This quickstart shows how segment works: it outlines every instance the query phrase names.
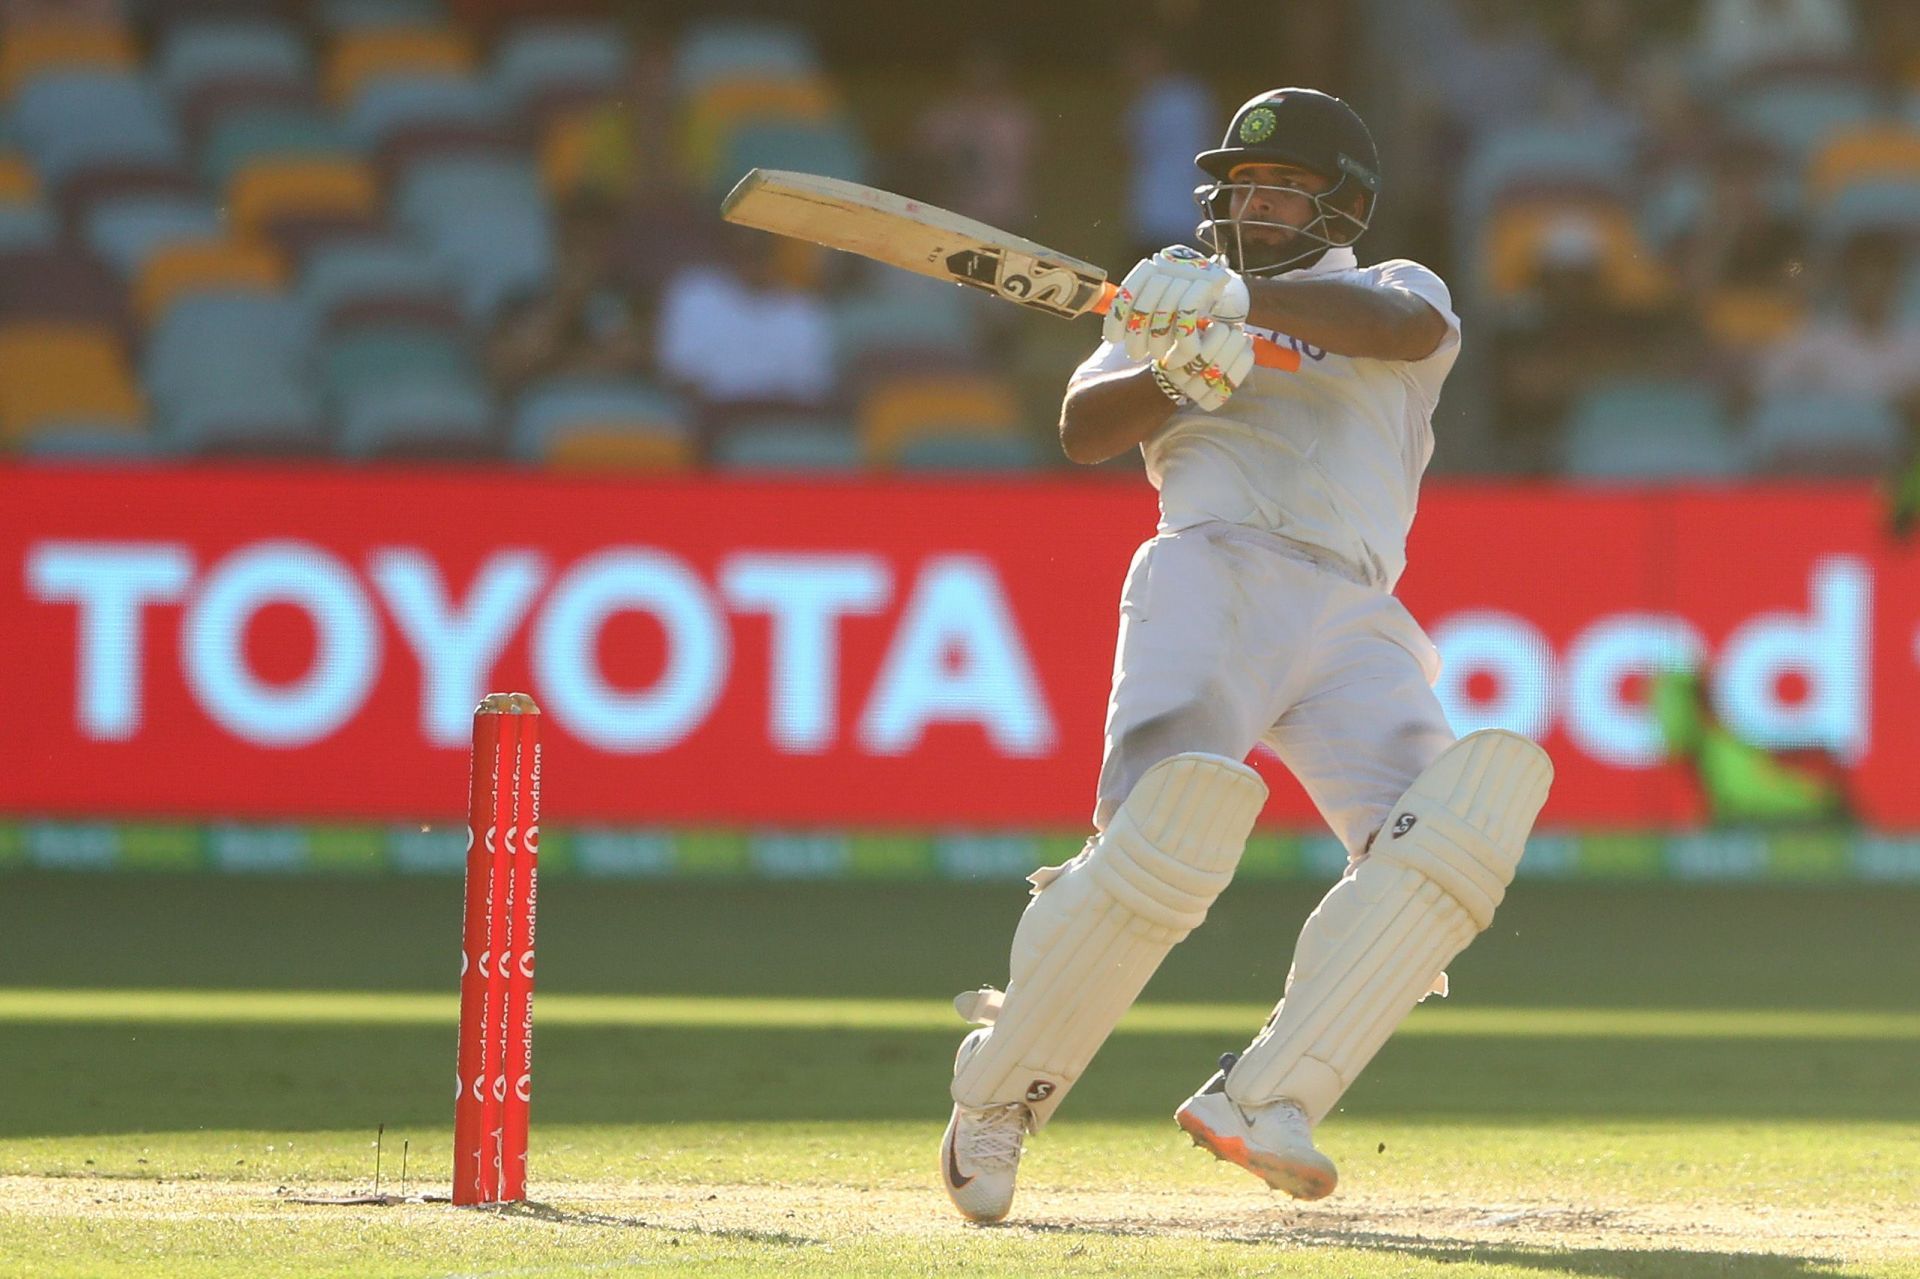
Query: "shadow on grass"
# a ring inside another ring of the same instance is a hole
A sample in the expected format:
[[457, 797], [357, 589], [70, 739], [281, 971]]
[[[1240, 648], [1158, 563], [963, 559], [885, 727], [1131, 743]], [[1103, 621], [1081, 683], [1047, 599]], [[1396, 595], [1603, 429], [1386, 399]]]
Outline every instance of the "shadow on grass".
[[[1237, 1228], [1209, 1235], [1218, 1243], [1299, 1248], [1337, 1248], [1447, 1264], [1469, 1263], [1531, 1269], [1550, 1275], [1591, 1276], [1601, 1279], [1693, 1279], [1704, 1275], [1737, 1276], [1741, 1279], [1822, 1279], [1842, 1273], [1845, 1263], [1805, 1256], [1705, 1249], [1576, 1247], [1498, 1243], [1463, 1238], [1447, 1239], [1443, 1227], [1433, 1234], [1417, 1235], [1371, 1229], [1288, 1223], [1262, 1229]], [[1146, 1237], [1160, 1233], [1154, 1222], [1078, 1223], [1012, 1221], [980, 1228], [996, 1232], [1066, 1236]]]
[[503, 1206], [496, 1210], [503, 1216], [524, 1217], [555, 1225], [603, 1228], [655, 1230], [679, 1236], [690, 1235], [738, 1242], [787, 1247], [810, 1247], [823, 1245], [826, 1241], [812, 1237], [788, 1232], [742, 1227], [738, 1228], [674, 1225], [624, 1215], [565, 1209], [544, 1202], [527, 1201]]
[[[378, 1123], [436, 1127], [451, 1121], [452, 1028], [349, 1024], [328, 1026], [18, 1023], [0, 1035], [0, 1072], [19, 1104], [0, 1108], [0, 1138], [226, 1129], [289, 1131], [371, 1128]], [[1920, 1120], [1920, 1078], [1911, 1070], [1911, 1045], [1902, 1041], [1410, 1037], [1391, 1042], [1350, 1096], [1348, 1110], [1378, 1120], [1467, 1120], [1486, 1123], [1711, 1118], [1779, 1119], [1779, 1097], [1793, 1097], [1799, 1120]], [[946, 1110], [953, 1047], [964, 1027], [951, 1031], [556, 1026], [542, 1030], [535, 1046], [535, 1108], [540, 1124], [924, 1121], [937, 1126]], [[1075, 1119], [1165, 1122], [1173, 1105], [1207, 1075], [1222, 1044], [1207, 1036], [1120, 1034], [1108, 1045], [1071, 1102]]]

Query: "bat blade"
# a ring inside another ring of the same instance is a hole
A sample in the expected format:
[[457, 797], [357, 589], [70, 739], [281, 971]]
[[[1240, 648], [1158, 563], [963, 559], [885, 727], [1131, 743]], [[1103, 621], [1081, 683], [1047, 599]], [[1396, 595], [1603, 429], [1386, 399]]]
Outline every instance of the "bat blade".
[[857, 183], [791, 171], [755, 169], [742, 178], [721, 204], [726, 221], [820, 244], [931, 277], [982, 289], [1017, 304], [1068, 318], [1105, 310], [1113, 291], [1102, 268], [948, 210]]
[[[853, 182], [800, 172], [757, 168], [748, 172], [722, 201], [722, 217], [729, 222], [815, 243], [934, 278], [984, 290], [1016, 304], [1066, 318], [1106, 313], [1117, 291], [1102, 268], [1006, 231], [929, 204]], [[1256, 334], [1253, 340], [1256, 362], [1262, 367], [1291, 370], [1299, 368], [1299, 352]]]

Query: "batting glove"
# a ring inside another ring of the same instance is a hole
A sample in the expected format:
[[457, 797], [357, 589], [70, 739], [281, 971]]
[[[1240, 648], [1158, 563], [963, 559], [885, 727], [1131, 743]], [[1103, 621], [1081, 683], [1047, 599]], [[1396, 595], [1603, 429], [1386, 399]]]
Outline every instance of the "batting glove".
[[1124, 347], [1127, 355], [1135, 360], [1158, 359], [1180, 339], [1195, 334], [1202, 318], [1212, 318], [1232, 285], [1231, 296], [1239, 300], [1237, 314], [1221, 318], [1245, 319], [1245, 284], [1223, 263], [1186, 246], [1176, 244], [1138, 263], [1123, 280], [1104, 321], [1103, 338]]
[[1255, 365], [1252, 341], [1241, 326], [1222, 321], [1210, 324], [1204, 331], [1183, 336], [1150, 366], [1155, 382], [1171, 399], [1188, 401], [1211, 413], [1227, 403]]

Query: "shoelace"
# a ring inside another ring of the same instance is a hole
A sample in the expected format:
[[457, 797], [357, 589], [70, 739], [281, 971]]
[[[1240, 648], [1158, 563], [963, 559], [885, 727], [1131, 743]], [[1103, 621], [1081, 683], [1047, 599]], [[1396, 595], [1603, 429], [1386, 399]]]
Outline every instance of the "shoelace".
[[962, 1151], [966, 1163], [977, 1168], [1001, 1168], [1016, 1165], [1020, 1156], [1026, 1131], [1025, 1106], [1013, 1104], [979, 1110], [962, 1129], [965, 1139]]

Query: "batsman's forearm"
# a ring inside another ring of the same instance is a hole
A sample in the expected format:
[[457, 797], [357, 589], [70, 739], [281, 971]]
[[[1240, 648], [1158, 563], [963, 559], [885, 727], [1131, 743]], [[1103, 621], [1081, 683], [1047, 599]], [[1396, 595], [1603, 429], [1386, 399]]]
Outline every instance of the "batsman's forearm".
[[1248, 279], [1251, 307], [1248, 324], [1270, 329], [1332, 353], [1351, 357], [1416, 361], [1434, 353], [1447, 333], [1447, 323], [1431, 305], [1408, 293], [1338, 280], [1310, 279]]
[[1175, 411], [1175, 406], [1153, 381], [1147, 365], [1080, 378], [1071, 384], [1063, 401], [1059, 429], [1063, 451], [1070, 460], [1082, 464], [1097, 464], [1135, 447], [1160, 428]]

